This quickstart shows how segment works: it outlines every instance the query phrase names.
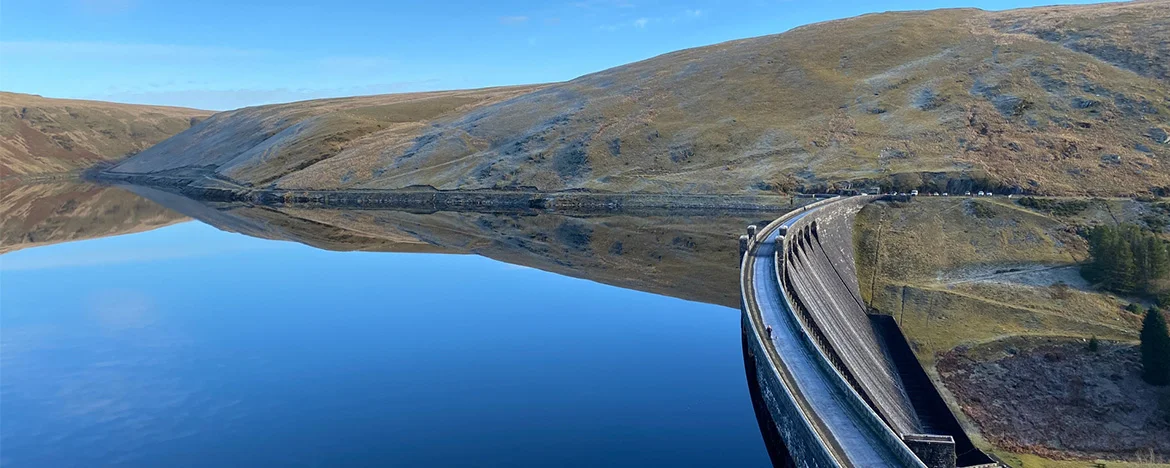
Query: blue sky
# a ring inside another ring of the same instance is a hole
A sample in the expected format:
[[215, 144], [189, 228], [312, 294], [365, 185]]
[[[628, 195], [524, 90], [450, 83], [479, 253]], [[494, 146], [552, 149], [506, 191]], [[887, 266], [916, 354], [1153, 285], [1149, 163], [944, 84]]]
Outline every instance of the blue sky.
[[1015, 0], [840, 1], [834, 0], [662, 1], [658, 0], [444, 1], [256, 1], [210, 0], [189, 3], [169, 0], [4, 0], [0, 16], [0, 89], [48, 96], [184, 106], [220, 110], [259, 104], [325, 97], [560, 81], [679, 49], [780, 32], [808, 23], [880, 11], [972, 6], [990, 10], [1040, 5], [1043, 1]]

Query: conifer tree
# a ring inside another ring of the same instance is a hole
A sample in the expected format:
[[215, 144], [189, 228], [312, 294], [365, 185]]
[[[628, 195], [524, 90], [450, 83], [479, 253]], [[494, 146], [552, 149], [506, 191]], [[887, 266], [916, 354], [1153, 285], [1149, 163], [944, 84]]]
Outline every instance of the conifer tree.
[[1151, 307], [1147, 312], [1140, 335], [1140, 342], [1143, 371], [1143, 379], [1150, 384], [1162, 386], [1170, 384], [1170, 335], [1164, 315], [1157, 308]]
[[1127, 243], [1119, 238], [1115, 242], [1113, 249], [1114, 256], [1107, 280], [1111, 289], [1120, 293], [1125, 294], [1134, 292], [1136, 283], [1136, 267], [1133, 253], [1128, 247]]
[[1155, 235], [1150, 235], [1145, 239], [1148, 245], [1147, 250], [1149, 253], [1149, 259], [1151, 270], [1150, 277], [1153, 279], [1158, 279], [1166, 277], [1167, 273], [1170, 273], [1170, 253], [1168, 253], [1166, 244]]
[[1136, 290], [1145, 291], [1152, 281], [1152, 276], [1153, 272], [1149, 249], [1149, 244], [1146, 240], [1146, 236], [1142, 236], [1140, 232], [1128, 241], [1135, 267], [1134, 274], [1134, 283]]
[[1144, 231], [1136, 225], [1123, 224], [1117, 227], [1101, 226], [1091, 230], [1089, 237], [1091, 260], [1081, 269], [1084, 277], [1105, 289], [1122, 294], [1140, 294], [1152, 296], [1164, 293], [1164, 287], [1158, 281], [1170, 277], [1170, 247], [1156, 233]]

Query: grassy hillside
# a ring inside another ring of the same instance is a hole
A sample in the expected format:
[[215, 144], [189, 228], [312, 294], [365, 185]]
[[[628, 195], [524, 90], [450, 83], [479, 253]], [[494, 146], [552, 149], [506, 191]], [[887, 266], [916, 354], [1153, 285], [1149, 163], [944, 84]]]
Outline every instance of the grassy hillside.
[[1116, 194], [1165, 191], [1170, 185], [1166, 131], [1170, 131], [1170, 19], [1164, 13], [1170, 2], [1157, 1], [988, 12], [971, 9], [876, 14], [800, 27], [785, 33], [684, 50], [547, 86], [354, 98], [251, 108], [221, 115], [119, 166], [118, 171], [190, 173], [198, 167], [247, 184], [316, 189], [353, 188], [391, 189], [423, 184], [443, 188], [513, 188], [744, 193], [758, 190], [823, 189], [845, 181], [956, 192], [975, 186], [998, 186], [1052, 194]]
[[[1142, 317], [1123, 308], [1135, 299], [1101, 293], [1080, 276], [1078, 264], [1088, 258], [1087, 241], [1078, 234], [1093, 225], [1132, 223], [1163, 232], [1167, 216], [1155, 204], [1119, 199], [1049, 199], [1044, 211], [1031, 210], [1008, 198], [919, 197], [908, 203], [879, 202], [865, 207], [858, 215], [855, 234], [859, 281], [864, 299], [876, 312], [891, 315], [898, 321], [920, 360], [946, 392], [956, 414], [966, 415], [968, 432], [980, 435], [985, 447], [1019, 466], [1092, 466], [1086, 461], [1098, 458], [1132, 461], [1170, 460], [1164, 437], [1170, 434], [1170, 421], [1158, 414], [1161, 391], [1141, 381], [1134, 347]], [[1092, 336], [1107, 343], [1104, 353], [1088, 353], [1086, 343]], [[1060, 464], [1051, 460], [1066, 458], [1082, 460]]]
[[128, 172], [183, 171], [196, 174], [210, 166], [220, 174], [248, 184], [261, 185], [275, 181], [283, 176], [298, 172], [355, 146], [379, 148], [410, 144], [407, 136], [422, 132], [436, 121], [530, 92], [540, 87], [528, 86], [461, 91], [401, 94], [321, 100], [246, 108], [213, 116], [201, 124], [118, 165], [114, 170]]
[[169, 107], [132, 105], [80, 100], [51, 99], [33, 95], [0, 92], [0, 178], [73, 172], [87, 168], [98, 162], [118, 159], [124, 156], [137, 153], [161, 141], [185, 130], [211, 113], [207, 111]]
[[1150, 205], [1133, 201], [1100, 199], [1090, 202], [1084, 210], [1068, 216], [1030, 210], [1004, 198], [972, 199], [949, 197], [920, 197], [909, 203], [876, 203], [861, 210], [857, 223], [858, 274], [863, 298], [878, 311], [895, 316], [924, 361], [960, 345], [972, 345], [1016, 334], [1136, 339], [1141, 317], [1123, 310], [1128, 300], [1094, 291], [1080, 276], [1077, 264], [1088, 258], [1087, 243], [1077, 232], [1090, 225], [1128, 221], [1143, 224], [1143, 218], [1159, 213]]

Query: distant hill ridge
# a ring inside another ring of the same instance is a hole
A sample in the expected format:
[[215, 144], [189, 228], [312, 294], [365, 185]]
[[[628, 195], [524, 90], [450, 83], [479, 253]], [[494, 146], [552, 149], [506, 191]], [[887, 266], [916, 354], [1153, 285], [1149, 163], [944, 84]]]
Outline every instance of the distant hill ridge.
[[94, 101], [46, 98], [35, 95], [0, 92], [0, 178], [5, 179], [80, 171], [100, 162], [118, 159], [126, 155], [139, 152], [190, 127], [212, 113], [208, 111], [173, 107], [122, 104]]
[[390, 189], [427, 185], [442, 189], [506, 188], [548, 190], [581, 189], [648, 192], [737, 193], [777, 190], [812, 190], [861, 185], [958, 191], [975, 186], [1047, 194], [1120, 195], [1170, 191], [1170, 29], [1169, 0], [1051, 7], [993, 12], [969, 9], [882, 13], [803, 26], [784, 33], [683, 50], [550, 85], [333, 99], [248, 108], [220, 114], [118, 165], [114, 170], [127, 173], [167, 172], [176, 175], [210, 171], [246, 185], [297, 189]]

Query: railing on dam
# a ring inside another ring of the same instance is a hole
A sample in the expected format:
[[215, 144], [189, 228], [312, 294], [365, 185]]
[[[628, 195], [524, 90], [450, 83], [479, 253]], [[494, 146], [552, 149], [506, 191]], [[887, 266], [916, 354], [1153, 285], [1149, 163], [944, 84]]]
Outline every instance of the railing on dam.
[[794, 459], [800, 466], [925, 466], [903, 442], [876, 415], [836, 370], [791, 309], [779, 287], [778, 264], [775, 260], [776, 232], [780, 225], [836, 201], [824, 200], [789, 214], [770, 224], [758, 234], [750, 230], [751, 236], [740, 241], [747, 254], [743, 258], [744, 273], [741, 284], [743, 290], [746, 334], [755, 349], [761, 387]]
[[[954, 439], [948, 435], [922, 433], [923, 426], [903, 387], [896, 366], [892, 364], [873, 328], [857, 288], [852, 253], [852, 219], [857, 210], [877, 197], [853, 197], [822, 200], [792, 212], [756, 231], [754, 225], [740, 241], [743, 254], [741, 283], [744, 313], [745, 343], [753, 340], [751, 350], [759, 372], [754, 373], [762, 390], [768, 385], [784, 387], [771, 394], [783, 424], [792, 425], [793, 421], [809, 425], [809, 430], [784, 430], [792, 437], [818, 437], [812, 449], [808, 440], [786, 441], [799, 447], [791, 451], [799, 466], [956, 466]], [[829, 460], [800, 461], [799, 454], [810, 451]], [[814, 392], [830, 392], [833, 398], [826, 398]], [[757, 271], [766, 262], [772, 271]], [[773, 336], [774, 327], [789, 326]], [[780, 354], [780, 348], [800, 356]], [[866, 454], [854, 456], [853, 449]]]

